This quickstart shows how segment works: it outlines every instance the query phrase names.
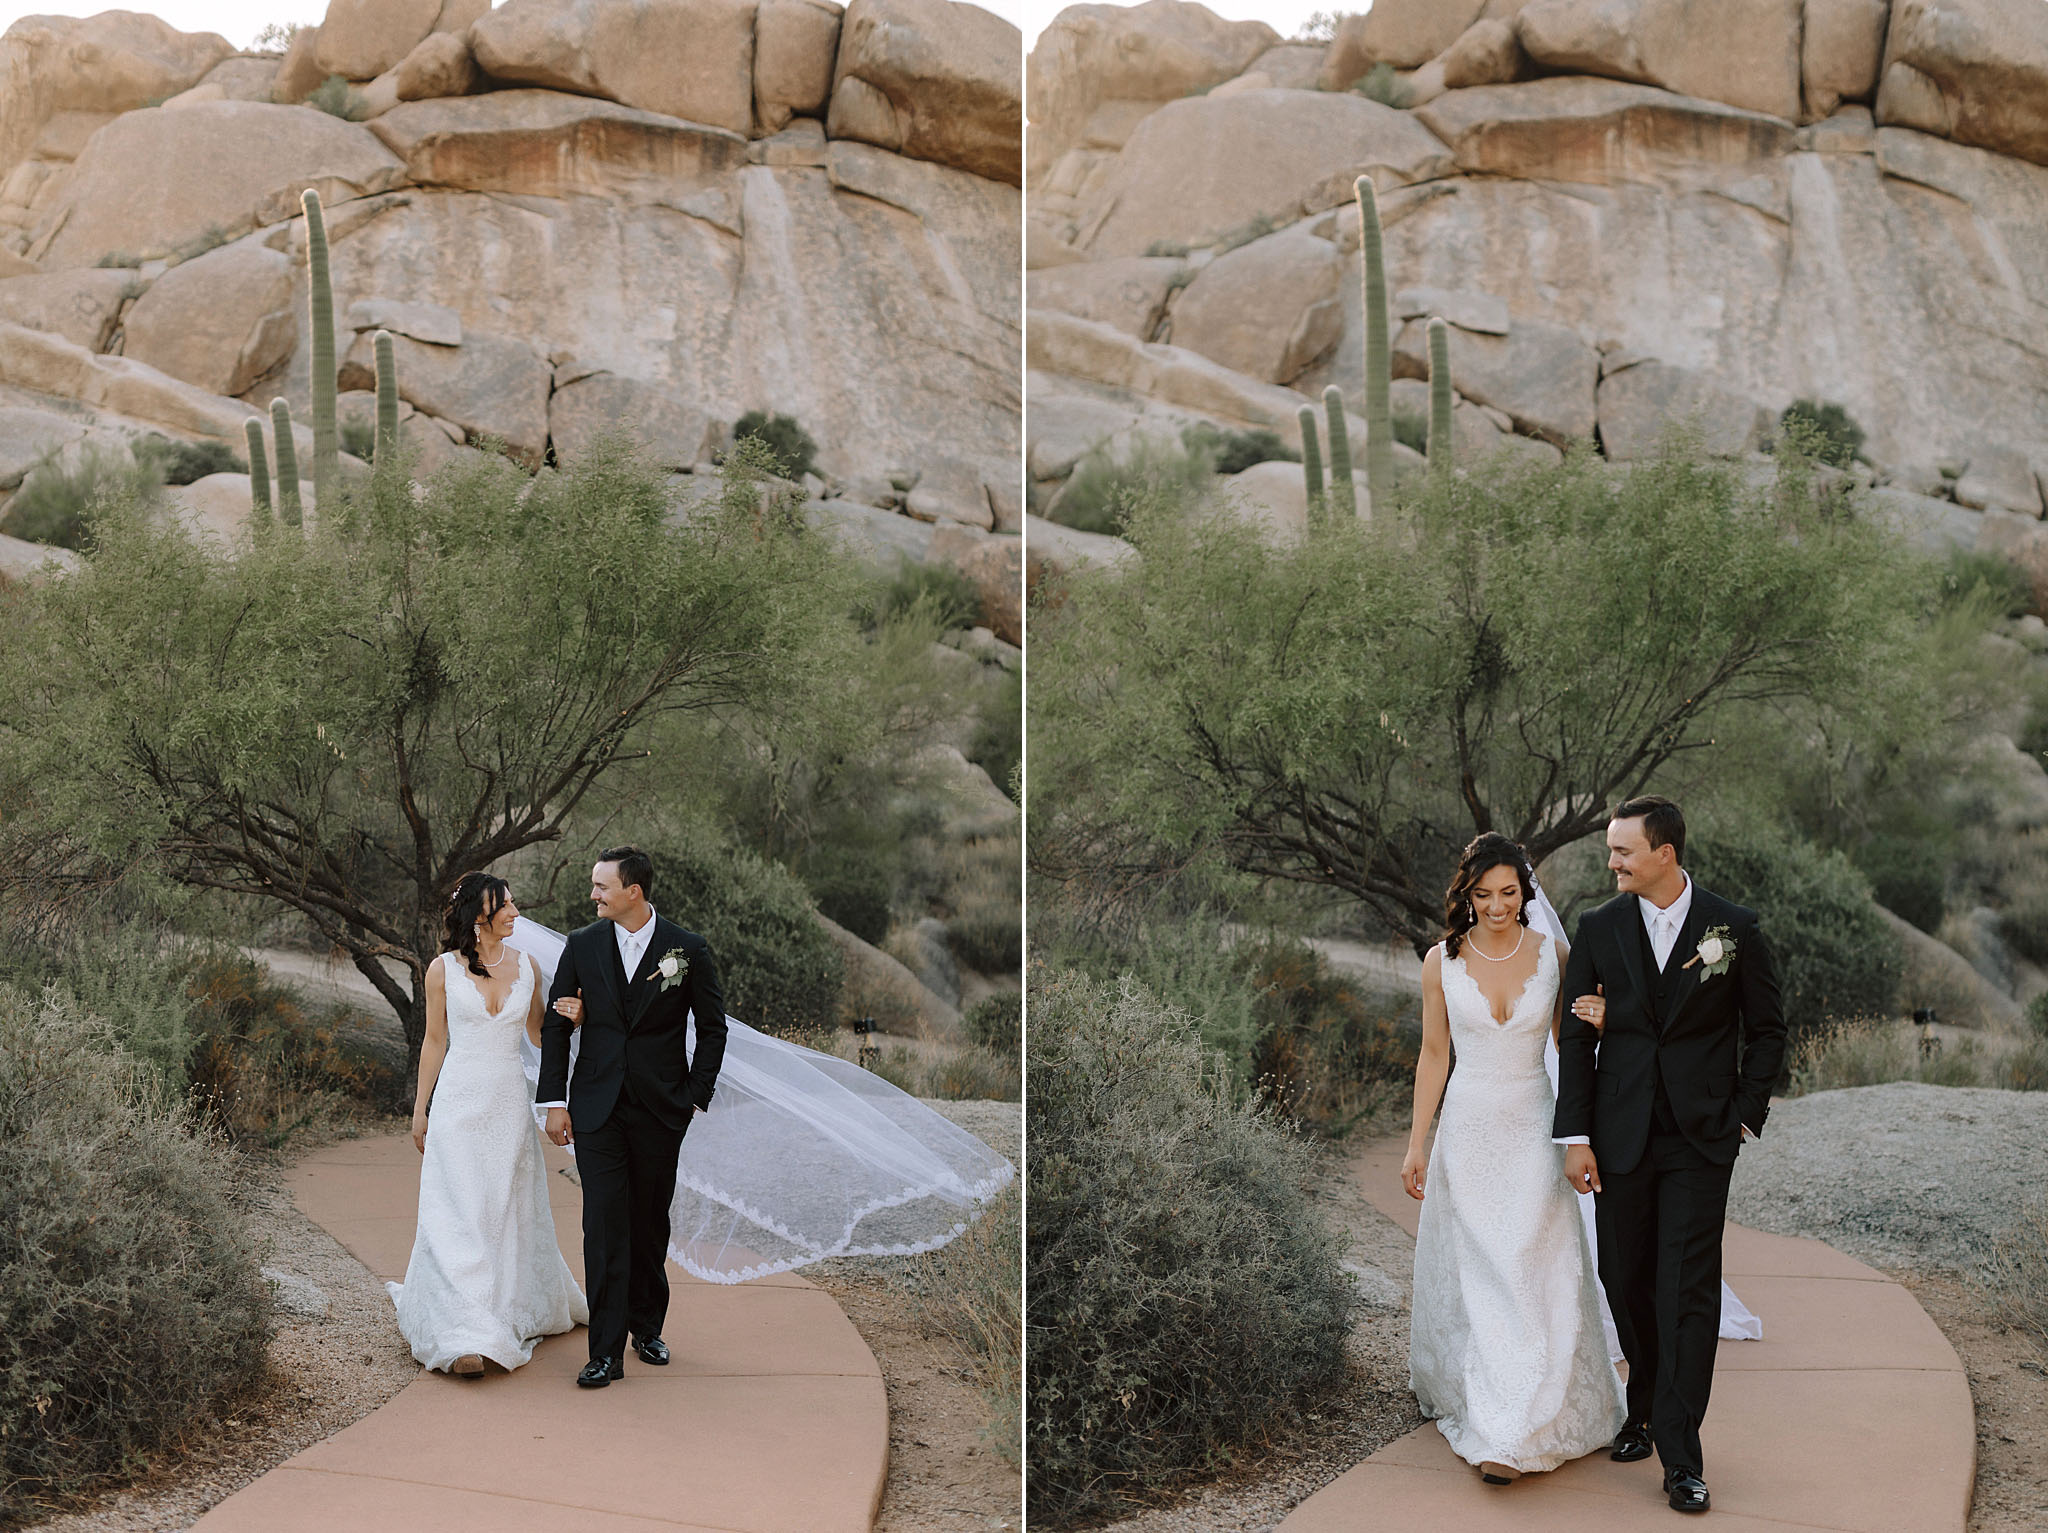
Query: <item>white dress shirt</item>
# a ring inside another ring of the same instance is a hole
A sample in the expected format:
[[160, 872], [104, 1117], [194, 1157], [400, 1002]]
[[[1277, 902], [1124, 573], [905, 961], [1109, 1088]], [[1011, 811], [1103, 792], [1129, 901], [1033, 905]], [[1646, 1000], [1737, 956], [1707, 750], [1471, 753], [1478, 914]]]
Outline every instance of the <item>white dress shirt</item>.
[[[629, 932], [623, 924], [614, 921], [615, 936], [628, 984], [636, 974], [654, 934], [656, 913], [650, 903], [648, 910], [648, 918], [637, 932]], [[566, 1101], [536, 1102], [539, 1108], [567, 1107]]]
[[[1689, 913], [1693, 888], [1689, 877], [1681, 870], [1684, 881], [1680, 894], [1669, 906], [1661, 909], [1645, 897], [1638, 896], [1638, 904], [1652, 948], [1655, 961], [1660, 971], [1666, 966]], [[1561, 1145], [1590, 1144], [1589, 1136], [1577, 1135], [1554, 1140]]]

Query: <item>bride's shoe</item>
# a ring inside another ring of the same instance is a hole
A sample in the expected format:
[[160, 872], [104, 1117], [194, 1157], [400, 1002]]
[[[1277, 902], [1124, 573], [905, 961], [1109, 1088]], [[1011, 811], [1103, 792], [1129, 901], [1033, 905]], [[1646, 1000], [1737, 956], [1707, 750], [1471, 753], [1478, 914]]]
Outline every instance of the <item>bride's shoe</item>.
[[1482, 1461], [1480, 1466], [1483, 1481], [1490, 1484], [1508, 1484], [1521, 1477], [1522, 1471], [1494, 1461]]
[[483, 1376], [486, 1370], [484, 1359], [478, 1354], [465, 1354], [454, 1361], [449, 1367], [451, 1375], [468, 1378]]

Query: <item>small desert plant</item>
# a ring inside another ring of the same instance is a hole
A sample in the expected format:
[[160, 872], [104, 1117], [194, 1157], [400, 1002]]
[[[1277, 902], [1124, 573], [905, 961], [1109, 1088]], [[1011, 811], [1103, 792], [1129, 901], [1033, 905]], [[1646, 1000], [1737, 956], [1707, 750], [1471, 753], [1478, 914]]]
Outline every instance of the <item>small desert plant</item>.
[[1050, 519], [1082, 532], [1116, 533], [1137, 500], [1148, 493], [1170, 495], [1190, 506], [1210, 492], [1214, 477], [1214, 463], [1208, 452], [1137, 436], [1119, 457], [1106, 445], [1088, 452], [1077, 464], [1062, 494], [1050, 509]]
[[190, 261], [227, 243], [231, 236], [225, 227], [215, 224], [209, 226], [200, 233], [172, 248], [171, 257], [173, 264]]
[[1409, 86], [1398, 78], [1392, 65], [1384, 60], [1374, 64], [1368, 73], [1352, 84], [1352, 91], [1378, 103], [1395, 108], [1405, 108], [1410, 104], [1411, 92]]
[[1420, 1036], [1420, 1014], [1412, 1002], [1372, 993], [1351, 978], [1334, 973], [1320, 954], [1299, 940], [1271, 939], [1245, 947], [1239, 956], [1248, 984], [1259, 996], [1260, 1035], [1253, 1063], [1259, 1094], [1289, 1118], [1339, 1136], [1368, 1121], [1411, 1103]]
[[238, 1175], [231, 1159], [178, 1109], [163, 1106], [104, 1030], [64, 990], [0, 986], [0, 1248], [0, 1492], [10, 1513], [54, 1506], [91, 1485], [134, 1474], [157, 1452], [205, 1429], [225, 1404], [262, 1381], [270, 1312], [258, 1254], [234, 1203]]
[[2048, 1091], [2048, 1039], [2032, 1037], [2025, 1040], [1999, 1064], [1997, 1084], [2009, 1089], [2023, 1091]]
[[2048, 1199], [2036, 1198], [2023, 1207], [2011, 1228], [1995, 1241], [1987, 1267], [1990, 1286], [2002, 1318], [2027, 1335], [2044, 1356], [2048, 1356]]
[[1342, 14], [1318, 10], [1310, 13], [1300, 24], [1291, 41], [1303, 44], [1327, 44], [1334, 41]]
[[894, 576], [881, 583], [863, 607], [869, 629], [883, 622], [906, 615], [921, 604], [942, 630], [981, 626], [985, 617], [980, 590], [966, 574], [954, 566], [936, 561], [915, 562], [905, 557]]
[[357, 96], [343, 76], [337, 74], [329, 76], [305, 98], [304, 104], [343, 120], [352, 120], [358, 104]]
[[775, 458], [777, 476], [792, 481], [799, 481], [814, 468], [817, 444], [794, 417], [755, 410], [742, 415], [734, 427], [735, 442], [748, 437], [758, 439]]
[[2025, 1008], [2025, 1019], [2036, 1036], [2048, 1041], [2048, 991], [2044, 991], [2032, 999]]
[[138, 269], [143, 263], [144, 257], [131, 252], [117, 250], [105, 253], [94, 263], [97, 269]]
[[1277, 432], [1269, 428], [1225, 429], [1204, 421], [1183, 429], [1182, 442], [1190, 451], [1206, 453], [1212, 460], [1215, 474], [1235, 474], [1258, 463], [1270, 461], [1301, 462], [1301, 453], [1286, 446]]
[[1015, 1464], [1020, 1452], [1023, 1355], [1022, 1212], [1020, 1185], [1014, 1181], [982, 1208], [976, 1221], [948, 1245], [919, 1259], [916, 1288], [919, 1309], [926, 1324], [958, 1345], [982, 1397], [987, 1417], [982, 1436], [1000, 1455]]
[[1866, 435], [1842, 405], [1803, 398], [1794, 400], [1779, 416], [1779, 430], [1782, 435], [1800, 427], [1811, 456], [1819, 461], [1846, 469], [1860, 454]]
[[1393, 410], [1391, 415], [1393, 436], [1396, 441], [1419, 453], [1426, 452], [1429, 425], [1427, 410], [1403, 408]]
[[1219, 256], [1241, 247], [1278, 230], [1282, 225], [1279, 219], [1269, 214], [1260, 214], [1223, 232], [1212, 241], [1213, 251]]
[[1001, 991], [986, 998], [963, 1014], [963, 1029], [971, 1041], [993, 1052], [1014, 1057], [1022, 1052], [1022, 994], [1015, 991]]
[[1922, 1055], [1917, 1032], [1910, 1023], [1887, 1018], [1852, 1018], [1832, 1021], [1800, 1032], [1788, 1062], [1789, 1095], [1907, 1081], [1946, 1086], [1980, 1087], [1987, 1085], [1984, 1056], [1973, 1037], [1950, 1035], [1933, 1054]]
[[1021, 670], [1008, 670], [988, 692], [979, 711], [975, 731], [965, 753], [969, 760], [982, 767], [998, 787], [1015, 802], [1021, 803], [1021, 768], [1023, 749], [1023, 676]]
[[861, 848], [838, 849], [827, 844], [806, 858], [798, 871], [822, 914], [869, 944], [880, 945], [890, 931], [895, 875], [886, 862], [862, 854]]
[[1034, 1028], [1027, 1107], [1028, 1168], [1026, 1445], [1030, 1520], [1055, 1527], [1144, 1498], [1283, 1420], [1341, 1377], [1357, 1293], [1341, 1264], [1342, 1238], [1318, 1213], [1307, 1190], [1313, 1163], [1308, 1146], [1264, 1110], [1229, 1106], [1210, 1081], [1192, 1023], [1127, 980], [1115, 987], [1034, 964], [1029, 999]]
[[[1148, 257], [1161, 257], [1184, 258], [1190, 253], [1191, 247], [1188, 242], [1168, 239], [1158, 239], [1149, 243], [1144, 253]], [[1192, 270], [1188, 280], [1192, 280]]]
[[1022, 961], [1022, 895], [1018, 842], [1013, 838], [985, 838], [951, 849], [946, 856], [946, 902], [952, 911], [946, 921], [947, 945], [962, 962], [985, 973], [1016, 973]]
[[366, 462], [370, 460], [375, 450], [375, 421], [365, 416], [352, 415], [341, 420], [338, 424], [339, 450]]
[[152, 434], [131, 443], [131, 452], [138, 462], [147, 465], [162, 483], [168, 485], [187, 485], [214, 474], [248, 472], [248, 464], [224, 441], [190, 443]]
[[251, 51], [261, 53], [274, 53], [281, 54], [287, 51], [297, 33], [304, 29], [305, 24], [296, 22], [286, 23], [271, 22], [265, 25], [256, 35], [251, 44]]
[[918, 1095], [938, 1100], [983, 1100], [1016, 1101], [1022, 1097], [1018, 1058], [996, 1054], [981, 1047], [951, 1052], [928, 1062], [919, 1073]]
[[30, 472], [0, 518], [0, 531], [24, 540], [78, 550], [86, 546], [94, 510], [113, 500], [152, 497], [163, 483], [154, 464], [133, 454], [89, 445], [71, 462], [49, 461]]

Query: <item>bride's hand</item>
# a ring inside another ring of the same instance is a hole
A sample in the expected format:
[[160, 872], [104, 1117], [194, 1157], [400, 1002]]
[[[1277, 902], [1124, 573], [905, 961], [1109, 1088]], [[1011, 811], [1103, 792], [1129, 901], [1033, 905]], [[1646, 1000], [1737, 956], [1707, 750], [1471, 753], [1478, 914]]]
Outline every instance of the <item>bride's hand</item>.
[[1591, 995], [1583, 995], [1573, 1002], [1572, 1009], [1574, 1016], [1594, 1029], [1596, 1033], [1604, 1032], [1606, 1005], [1604, 998], [1604, 986], [1596, 986], [1596, 992]]
[[555, 1012], [571, 1021], [572, 1027], [580, 1025], [583, 1008], [580, 992], [575, 996], [565, 996], [555, 1002], [553, 1008]]
[[411, 1124], [411, 1136], [417, 1151], [423, 1155], [427, 1130], [427, 1115], [415, 1112]]
[[1405, 1154], [1401, 1170], [1402, 1186], [1407, 1195], [1418, 1201], [1424, 1200], [1424, 1183], [1426, 1179], [1427, 1157], [1422, 1151], [1412, 1147]]

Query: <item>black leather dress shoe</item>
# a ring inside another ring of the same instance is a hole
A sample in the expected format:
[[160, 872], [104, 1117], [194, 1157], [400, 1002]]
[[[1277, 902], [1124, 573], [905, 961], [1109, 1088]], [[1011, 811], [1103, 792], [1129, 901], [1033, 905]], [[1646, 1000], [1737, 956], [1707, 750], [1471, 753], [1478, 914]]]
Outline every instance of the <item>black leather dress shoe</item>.
[[1703, 1512], [1709, 1509], [1710, 1497], [1702, 1478], [1691, 1470], [1666, 1471], [1664, 1484], [1670, 1507], [1685, 1512]]
[[633, 1349], [641, 1361], [654, 1366], [664, 1366], [670, 1362], [670, 1352], [659, 1336], [635, 1338], [632, 1343]]
[[1616, 1462], [1634, 1462], [1649, 1458], [1655, 1450], [1649, 1425], [1645, 1423], [1630, 1423], [1625, 1425], [1614, 1440], [1609, 1457]]
[[602, 1357], [592, 1359], [578, 1375], [577, 1382], [579, 1386], [589, 1388], [601, 1388], [624, 1376], [621, 1360], [614, 1358]]

